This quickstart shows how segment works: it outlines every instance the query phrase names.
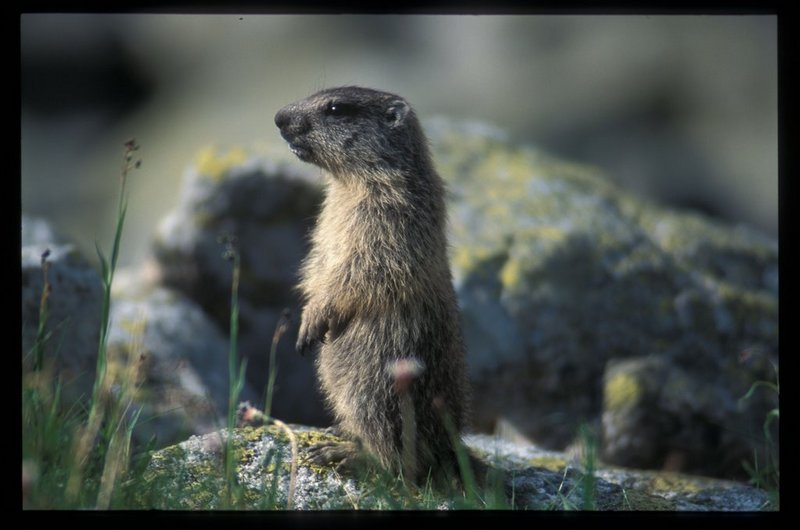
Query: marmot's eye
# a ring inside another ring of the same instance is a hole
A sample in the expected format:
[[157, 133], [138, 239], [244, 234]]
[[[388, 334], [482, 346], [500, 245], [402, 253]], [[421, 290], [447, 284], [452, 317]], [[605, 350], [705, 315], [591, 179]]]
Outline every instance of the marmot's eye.
[[356, 114], [358, 110], [357, 106], [349, 103], [345, 103], [332, 101], [326, 104], [325, 110], [325, 114], [331, 116], [343, 117], [344, 116], [352, 116]]

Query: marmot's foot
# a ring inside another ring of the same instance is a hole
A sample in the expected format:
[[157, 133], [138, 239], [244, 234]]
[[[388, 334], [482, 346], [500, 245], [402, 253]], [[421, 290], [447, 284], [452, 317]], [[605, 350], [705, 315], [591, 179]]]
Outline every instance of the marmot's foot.
[[333, 436], [347, 440], [350, 440], [352, 437], [345, 431], [342, 428], [339, 424], [335, 424], [320, 430], [321, 433], [328, 435]]
[[354, 441], [345, 441], [343, 442], [323, 442], [315, 445], [309, 449], [307, 461], [320, 466], [331, 467], [341, 474], [351, 475], [362, 472], [367, 469], [367, 465], [368, 461], [360, 445]]

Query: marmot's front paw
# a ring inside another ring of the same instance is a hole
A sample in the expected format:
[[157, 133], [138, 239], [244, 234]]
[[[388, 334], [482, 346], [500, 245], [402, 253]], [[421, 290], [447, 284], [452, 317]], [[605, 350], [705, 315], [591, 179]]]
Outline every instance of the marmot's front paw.
[[322, 312], [306, 309], [303, 314], [297, 341], [296, 346], [296, 351], [302, 355], [313, 350], [317, 345], [323, 341], [329, 325], [329, 319], [323, 316]]
[[317, 345], [327, 340], [332, 341], [342, 334], [350, 322], [350, 318], [339, 313], [329, 308], [321, 309], [310, 309], [307, 307], [304, 311], [296, 345], [296, 351], [302, 355], [313, 350]]
[[296, 344], [296, 351], [303, 356], [307, 353], [313, 351], [314, 349], [321, 340], [311, 331], [310, 331], [306, 325], [301, 325]]
[[301, 356], [305, 356], [307, 352], [312, 350], [314, 346], [314, 343], [306, 338], [302, 335], [299, 335], [296, 344], [296, 350]]

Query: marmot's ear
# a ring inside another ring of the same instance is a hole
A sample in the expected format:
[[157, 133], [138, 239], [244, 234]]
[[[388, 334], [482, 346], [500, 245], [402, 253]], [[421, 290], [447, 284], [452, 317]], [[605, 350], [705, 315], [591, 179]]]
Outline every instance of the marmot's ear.
[[385, 120], [390, 127], [395, 127], [401, 125], [405, 120], [410, 111], [410, 106], [404, 100], [396, 100], [391, 102], [385, 113]]

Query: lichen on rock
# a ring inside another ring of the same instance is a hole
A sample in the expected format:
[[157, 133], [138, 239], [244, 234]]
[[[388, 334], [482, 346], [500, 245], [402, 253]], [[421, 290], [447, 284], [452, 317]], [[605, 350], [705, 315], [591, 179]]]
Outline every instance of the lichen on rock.
[[[581, 462], [567, 455], [529, 446], [508, 443], [486, 435], [470, 435], [464, 440], [473, 453], [503, 471], [501, 489], [505, 496], [504, 507], [529, 510], [574, 510], [589, 509], [603, 511], [640, 510], [714, 510], [718, 511], [759, 510], [769, 505], [767, 495], [762, 491], [737, 483], [670, 473], [646, 472], [599, 466], [594, 475], [588, 475]], [[285, 509], [289, 503], [287, 498], [291, 457], [287, 438], [283, 430], [271, 427], [234, 429], [232, 439], [236, 473], [233, 503], [227, 505], [224, 475], [224, 454], [227, 429], [194, 438], [152, 454], [145, 475], [145, 481], [138, 499], [141, 508], [174, 509]], [[292, 427], [298, 442], [300, 454], [293, 508], [303, 510], [411, 508], [456, 509], [464, 500], [411, 490], [403, 494], [396, 490], [378, 487], [370, 475], [364, 477], [342, 476], [331, 469], [310, 464], [306, 459], [308, 448], [320, 441], [337, 441], [336, 437], [318, 430], [296, 425]]]
[[[669, 387], [662, 395], [667, 403], [648, 398], [638, 406], [642, 417], [668, 416], [669, 420], [647, 425], [630, 418], [604, 433], [604, 457], [611, 462], [655, 468], [676, 465], [685, 470], [715, 475], [745, 478], [740, 461], [756, 449], [765, 413], [777, 405], [777, 396], [761, 395], [744, 404], [737, 401], [756, 380], [774, 380], [778, 343], [778, 243], [748, 227], [726, 225], [695, 213], [674, 211], [640, 199], [611, 184], [598, 170], [556, 159], [530, 147], [514, 145], [504, 136], [473, 125], [441, 119], [427, 123], [436, 164], [449, 186], [453, 270], [473, 380], [476, 425], [488, 430], [502, 417], [539, 444], [554, 449], [568, 446], [581, 423], [592, 423], [609, 414], [619, 415], [637, 410], [624, 404], [641, 399], [638, 378], [620, 373], [608, 376], [615, 360], [657, 358]], [[638, 438], [639, 445], [619, 442]], [[675, 403], [689, 404], [681, 410]]]

